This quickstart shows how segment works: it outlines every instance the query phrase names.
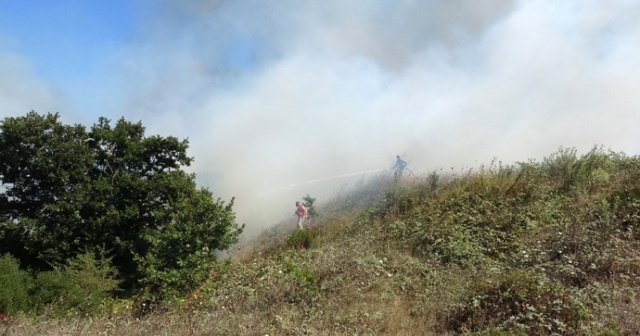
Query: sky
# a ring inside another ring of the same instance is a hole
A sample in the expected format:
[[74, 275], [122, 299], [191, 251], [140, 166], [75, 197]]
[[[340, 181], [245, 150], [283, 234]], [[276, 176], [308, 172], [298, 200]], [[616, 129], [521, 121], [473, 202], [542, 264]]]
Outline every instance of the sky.
[[341, 190], [392, 167], [396, 155], [401, 155], [418, 177], [440, 169], [462, 169], [490, 164], [495, 158], [506, 164], [549, 156], [563, 146], [584, 153], [595, 146], [636, 156], [640, 150], [640, 94], [640, 2], [633, 0], [521, 0], [326, 0], [322, 1], [218, 0], [96, 0], [20, 1], [0, 0], [0, 118], [25, 115], [28, 111], [59, 112], [63, 122], [91, 125], [101, 117], [142, 122], [148, 133], [190, 139], [189, 155], [196, 159], [188, 171], [196, 173], [198, 184], [227, 202], [234, 196], [238, 220], [247, 224], [247, 236], [285, 219], [293, 220], [294, 202], [308, 194], [322, 202]]

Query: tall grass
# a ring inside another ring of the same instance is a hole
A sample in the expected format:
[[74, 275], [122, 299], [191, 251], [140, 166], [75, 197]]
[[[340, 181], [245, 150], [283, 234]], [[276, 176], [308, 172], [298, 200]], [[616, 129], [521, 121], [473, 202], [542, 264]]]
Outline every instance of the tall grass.
[[209, 335], [434, 335], [468, 334], [481, 335], [632, 335], [640, 332], [640, 217], [640, 159], [596, 148], [580, 157], [574, 149], [562, 149], [542, 160], [506, 165], [498, 163], [457, 174], [430, 173], [423, 178], [407, 178], [396, 183], [388, 176], [380, 175], [351, 190], [338, 191], [332, 199], [318, 206], [320, 216], [310, 244], [291, 244], [293, 230], [282, 227], [267, 231], [258, 240], [260, 247], [216, 266], [217, 273], [185, 309], [179, 300], [138, 319], [124, 313], [92, 318], [80, 316], [61, 319], [18, 316], [18, 322], [9, 325], [6, 334]]

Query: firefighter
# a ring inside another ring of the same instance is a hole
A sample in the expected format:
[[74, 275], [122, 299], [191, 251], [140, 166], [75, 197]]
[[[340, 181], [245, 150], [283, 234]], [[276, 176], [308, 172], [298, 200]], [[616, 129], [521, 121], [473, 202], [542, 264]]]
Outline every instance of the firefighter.
[[400, 155], [396, 155], [396, 162], [394, 166], [390, 169], [395, 169], [394, 176], [395, 179], [399, 179], [402, 176], [403, 172], [407, 165], [407, 162], [401, 159]]
[[298, 219], [297, 223], [300, 230], [303, 230], [303, 224], [305, 219], [309, 218], [308, 212], [307, 210], [301, 202], [297, 201], [295, 202], [296, 208], [296, 212], [295, 210], [294, 214]]

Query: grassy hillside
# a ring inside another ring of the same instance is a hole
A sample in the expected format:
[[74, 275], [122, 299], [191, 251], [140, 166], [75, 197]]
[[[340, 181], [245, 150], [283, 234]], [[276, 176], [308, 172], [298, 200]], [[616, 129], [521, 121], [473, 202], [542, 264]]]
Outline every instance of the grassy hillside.
[[231, 260], [215, 265], [216, 274], [186, 306], [178, 297], [175, 304], [138, 318], [125, 314], [57, 319], [23, 317], [6, 327], [7, 334], [207, 335], [424, 335], [472, 334], [479, 335], [550, 334], [573, 335], [632, 335], [640, 332], [640, 225], [640, 158], [596, 149], [579, 157], [573, 149], [563, 149], [542, 160], [506, 166], [498, 163], [459, 174], [440, 172], [396, 182], [383, 175], [352, 190], [342, 192], [320, 207], [317, 229], [291, 235], [294, 223], [284, 223], [263, 234], [252, 246], [241, 249]]

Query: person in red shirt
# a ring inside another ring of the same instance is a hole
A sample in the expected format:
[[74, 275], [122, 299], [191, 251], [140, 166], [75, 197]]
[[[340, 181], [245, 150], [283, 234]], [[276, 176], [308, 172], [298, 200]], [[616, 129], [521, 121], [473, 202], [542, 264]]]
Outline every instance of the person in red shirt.
[[303, 227], [304, 219], [308, 218], [308, 214], [307, 210], [301, 202], [297, 201], [296, 202], [296, 210], [294, 214], [294, 215], [298, 217], [298, 221], [297, 223], [300, 230], [303, 230]]

